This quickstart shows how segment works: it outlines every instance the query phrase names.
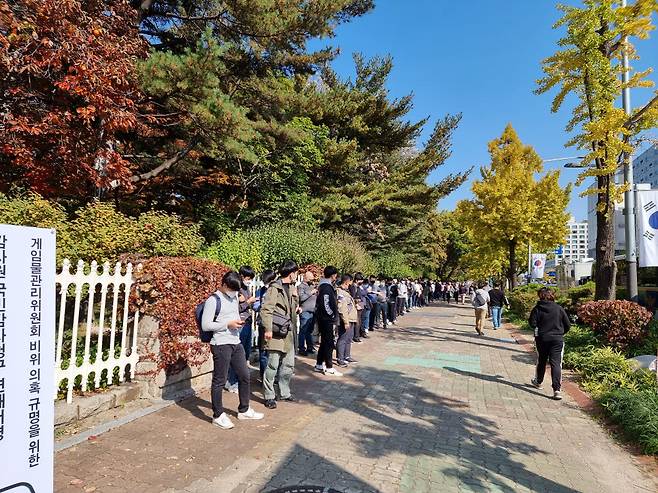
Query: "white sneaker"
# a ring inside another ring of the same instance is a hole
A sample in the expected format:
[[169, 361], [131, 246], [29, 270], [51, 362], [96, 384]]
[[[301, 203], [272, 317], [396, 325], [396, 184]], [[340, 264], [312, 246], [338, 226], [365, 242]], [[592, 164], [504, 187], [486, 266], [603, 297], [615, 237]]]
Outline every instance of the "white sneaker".
[[260, 420], [264, 418], [264, 414], [255, 411], [250, 407], [246, 412], [242, 413], [238, 413], [238, 419], [241, 420]]
[[561, 391], [554, 391], [554, 400], [562, 400], [562, 395]]
[[223, 429], [230, 429], [234, 427], [235, 426], [234, 424], [227, 415], [226, 413], [222, 413], [219, 418], [214, 418], [212, 422], [212, 424], [219, 427]]
[[329, 368], [331, 369], [325, 369], [324, 372], [325, 375], [338, 376], [343, 376], [343, 374], [335, 369], [333, 368]]
[[542, 388], [542, 384], [538, 383], [537, 379], [536, 378], [532, 378], [531, 381], [532, 386], [538, 389], [540, 389]]
[[314, 367], [314, 371], [317, 372], [321, 373], [325, 372], [325, 370], [324, 366], [320, 366], [316, 365]]
[[239, 388], [237, 383], [233, 385], [231, 385], [226, 389], [231, 393], [235, 393], [235, 394], [239, 393]]

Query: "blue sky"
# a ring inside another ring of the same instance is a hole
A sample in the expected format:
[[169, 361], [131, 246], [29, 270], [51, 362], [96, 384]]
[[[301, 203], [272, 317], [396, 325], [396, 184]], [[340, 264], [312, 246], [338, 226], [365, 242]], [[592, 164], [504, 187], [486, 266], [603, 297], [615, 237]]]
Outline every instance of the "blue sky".
[[[560, 15], [552, 0], [509, 0], [502, 2], [489, 0], [453, 1], [431, 0], [378, 0], [373, 12], [339, 28], [331, 44], [341, 47], [341, 54], [332, 65], [344, 78], [353, 76], [352, 52], [361, 52], [368, 57], [392, 54], [394, 67], [389, 83], [390, 95], [397, 97], [413, 92], [415, 104], [410, 117], [415, 120], [430, 116], [421, 140], [426, 139], [436, 120], [447, 113], [463, 113], [463, 118], [454, 138], [453, 154], [447, 163], [432, 174], [429, 181], [437, 181], [448, 174], [475, 166], [473, 178], [479, 178], [479, 166], [488, 163], [487, 142], [501, 134], [506, 124], [511, 122], [524, 142], [533, 145], [543, 159], [579, 155], [576, 150], [563, 147], [568, 138], [564, 131], [565, 122], [569, 119], [571, 106], [567, 105], [557, 115], [550, 112], [552, 95], [534, 96], [535, 80], [541, 76], [541, 60], [553, 53], [561, 33], [551, 28]], [[636, 43], [642, 60], [632, 66], [639, 69], [649, 66], [658, 67], [658, 33], [654, 32], [652, 39]], [[439, 203], [440, 209], [453, 209], [458, 200], [470, 197], [470, 181]], [[574, 190], [570, 206], [571, 213], [578, 219], [586, 219], [586, 199], [577, 197], [579, 190]], [[632, 103], [637, 106], [649, 99], [650, 90], [632, 94]], [[561, 174], [561, 183], [565, 185], [576, 178], [577, 170], [564, 169]], [[555, 163], [545, 167], [559, 167], [564, 163]]]

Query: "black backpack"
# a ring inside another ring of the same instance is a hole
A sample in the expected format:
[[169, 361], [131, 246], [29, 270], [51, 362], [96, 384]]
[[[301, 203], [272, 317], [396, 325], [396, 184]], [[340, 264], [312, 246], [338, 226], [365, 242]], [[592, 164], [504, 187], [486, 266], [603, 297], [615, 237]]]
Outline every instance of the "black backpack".
[[[205, 304], [207, 300], [205, 300], [198, 304], [195, 309], [195, 317], [199, 333], [199, 337], [202, 342], [206, 343], [210, 343], [214, 335], [214, 331], [206, 331], [202, 329], [202, 325], [201, 323], [203, 315]], [[213, 321], [215, 321], [221, 310], [221, 297], [214, 292], [211, 296], [215, 298], [216, 302], [216, 306]]]

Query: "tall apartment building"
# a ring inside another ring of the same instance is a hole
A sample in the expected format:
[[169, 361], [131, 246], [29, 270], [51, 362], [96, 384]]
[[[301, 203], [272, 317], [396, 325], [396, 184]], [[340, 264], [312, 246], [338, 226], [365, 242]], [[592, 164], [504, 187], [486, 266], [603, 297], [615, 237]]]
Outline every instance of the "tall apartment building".
[[[634, 181], [638, 189], [658, 189], [658, 145], [655, 144], [634, 158]], [[624, 202], [615, 204], [615, 254], [622, 254], [625, 250], [625, 231]], [[594, 258], [595, 256], [596, 234], [596, 195], [590, 195], [587, 197], [588, 209], [588, 220], [591, 230], [588, 241], [588, 256]], [[623, 170], [619, 170], [615, 177], [617, 183], [623, 183]]]
[[558, 264], [564, 261], [574, 261], [578, 262], [583, 261], [588, 257], [588, 221], [577, 222], [572, 216], [567, 225], [569, 232], [564, 245], [561, 249], [558, 249], [555, 256], [555, 260]]

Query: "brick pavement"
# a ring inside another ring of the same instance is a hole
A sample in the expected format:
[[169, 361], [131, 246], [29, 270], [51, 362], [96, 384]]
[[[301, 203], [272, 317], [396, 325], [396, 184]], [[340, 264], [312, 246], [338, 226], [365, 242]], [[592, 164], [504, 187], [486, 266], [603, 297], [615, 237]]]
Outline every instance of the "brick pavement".
[[[323, 485], [345, 492], [385, 492], [407, 493], [440, 492], [650, 492], [658, 491], [658, 482], [567, 396], [561, 403], [548, 399], [549, 389], [538, 391], [526, 384], [532, 373], [533, 356], [513, 341], [508, 331], [486, 331], [485, 337], [478, 337], [473, 330], [471, 310], [453, 305], [425, 308], [406, 315], [398, 327], [379, 332], [352, 351], [360, 362], [336, 380], [312, 373], [312, 360], [298, 358], [294, 390], [302, 403], [282, 405], [275, 411], [265, 410], [267, 419], [257, 423], [240, 423], [228, 432], [210, 426], [208, 395], [190, 399], [56, 454], [56, 491], [238, 493], [268, 491], [291, 485]], [[235, 396], [227, 397], [227, 407], [236, 408]], [[260, 401], [254, 407], [264, 410]]]

